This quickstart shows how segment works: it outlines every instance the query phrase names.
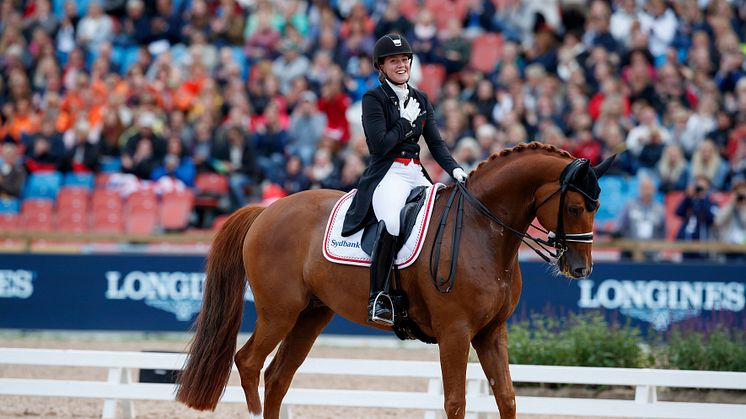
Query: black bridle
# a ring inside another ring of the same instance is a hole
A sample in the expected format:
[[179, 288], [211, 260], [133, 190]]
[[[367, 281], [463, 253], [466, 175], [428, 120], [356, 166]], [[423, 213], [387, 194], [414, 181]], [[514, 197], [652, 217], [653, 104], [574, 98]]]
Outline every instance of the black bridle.
[[[567, 249], [567, 242], [586, 243], [593, 243], [593, 232], [577, 233], [565, 233], [563, 211], [567, 191], [572, 190], [583, 195], [587, 209], [591, 212], [599, 207], [598, 197], [594, 198], [579, 184], [578, 174], [585, 170], [588, 177], [590, 166], [588, 159], [575, 159], [565, 167], [560, 176], [560, 187], [544, 199], [534, 208], [534, 213], [555, 195], [560, 193], [560, 199], [556, 232], [547, 230], [532, 223], [529, 225], [547, 235], [547, 240], [532, 236], [525, 232], [518, 231], [504, 222], [467, 189], [466, 182], [458, 182], [449, 197], [440, 220], [436, 233], [430, 258], [430, 271], [434, 284], [439, 291], [446, 293], [453, 289], [463, 217], [463, 202], [464, 198], [490, 220], [508, 230], [529, 247], [546, 262], [551, 263], [558, 260]], [[447, 278], [438, 278], [438, 267], [443, 234], [450, 210], [457, 195], [457, 213], [453, 229], [452, 252], [449, 274]]]

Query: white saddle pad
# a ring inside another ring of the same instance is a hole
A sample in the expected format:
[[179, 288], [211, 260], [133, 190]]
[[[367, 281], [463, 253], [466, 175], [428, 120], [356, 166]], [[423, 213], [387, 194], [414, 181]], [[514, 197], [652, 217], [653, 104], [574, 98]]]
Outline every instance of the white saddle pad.
[[[352, 190], [339, 199], [333, 208], [326, 228], [323, 243], [323, 253], [326, 259], [335, 263], [369, 267], [372, 259], [362, 250], [361, 243], [363, 229], [350, 236], [344, 238], [341, 234], [345, 217], [356, 191]], [[404, 268], [414, 263], [421, 252], [431, 216], [437, 190], [445, 185], [438, 183], [427, 188], [425, 203], [418, 213], [415, 224], [410, 235], [397, 255], [395, 262], [399, 268]]]

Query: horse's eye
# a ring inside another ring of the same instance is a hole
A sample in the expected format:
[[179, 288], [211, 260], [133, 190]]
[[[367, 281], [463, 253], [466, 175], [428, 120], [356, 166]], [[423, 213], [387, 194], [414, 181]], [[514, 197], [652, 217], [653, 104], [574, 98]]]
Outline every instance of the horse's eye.
[[578, 216], [582, 214], [583, 210], [583, 208], [579, 206], [569, 206], [568, 209], [569, 214], [573, 216]]

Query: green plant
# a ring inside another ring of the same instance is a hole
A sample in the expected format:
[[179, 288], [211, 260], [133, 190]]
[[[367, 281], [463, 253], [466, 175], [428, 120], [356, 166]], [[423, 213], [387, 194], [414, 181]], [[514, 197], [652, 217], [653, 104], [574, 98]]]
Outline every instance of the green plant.
[[591, 313], [592, 314], [572, 315], [560, 320], [534, 314], [529, 321], [514, 322], [509, 329], [509, 354], [511, 363], [541, 365], [567, 365], [634, 368], [648, 366], [651, 362], [642, 351], [642, 342], [639, 329], [628, 325], [608, 325], [601, 314]]
[[746, 372], [746, 334], [741, 331], [732, 331], [722, 328], [716, 328], [708, 332], [675, 329], [671, 332], [665, 345], [659, 346], [657, 355], [661, 367], [674, 369], [695, 370], [733, 371]]

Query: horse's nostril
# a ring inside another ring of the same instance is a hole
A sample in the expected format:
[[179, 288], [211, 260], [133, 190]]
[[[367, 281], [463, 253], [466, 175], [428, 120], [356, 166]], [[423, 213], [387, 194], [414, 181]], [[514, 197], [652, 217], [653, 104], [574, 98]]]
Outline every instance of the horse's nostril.
[[588, 275], [588, 271], [590, 270], [584, 267], [583, 267], [581, 268], [576, 268], [574, 269], [574, 273], [576, 277], [584, 277]]

